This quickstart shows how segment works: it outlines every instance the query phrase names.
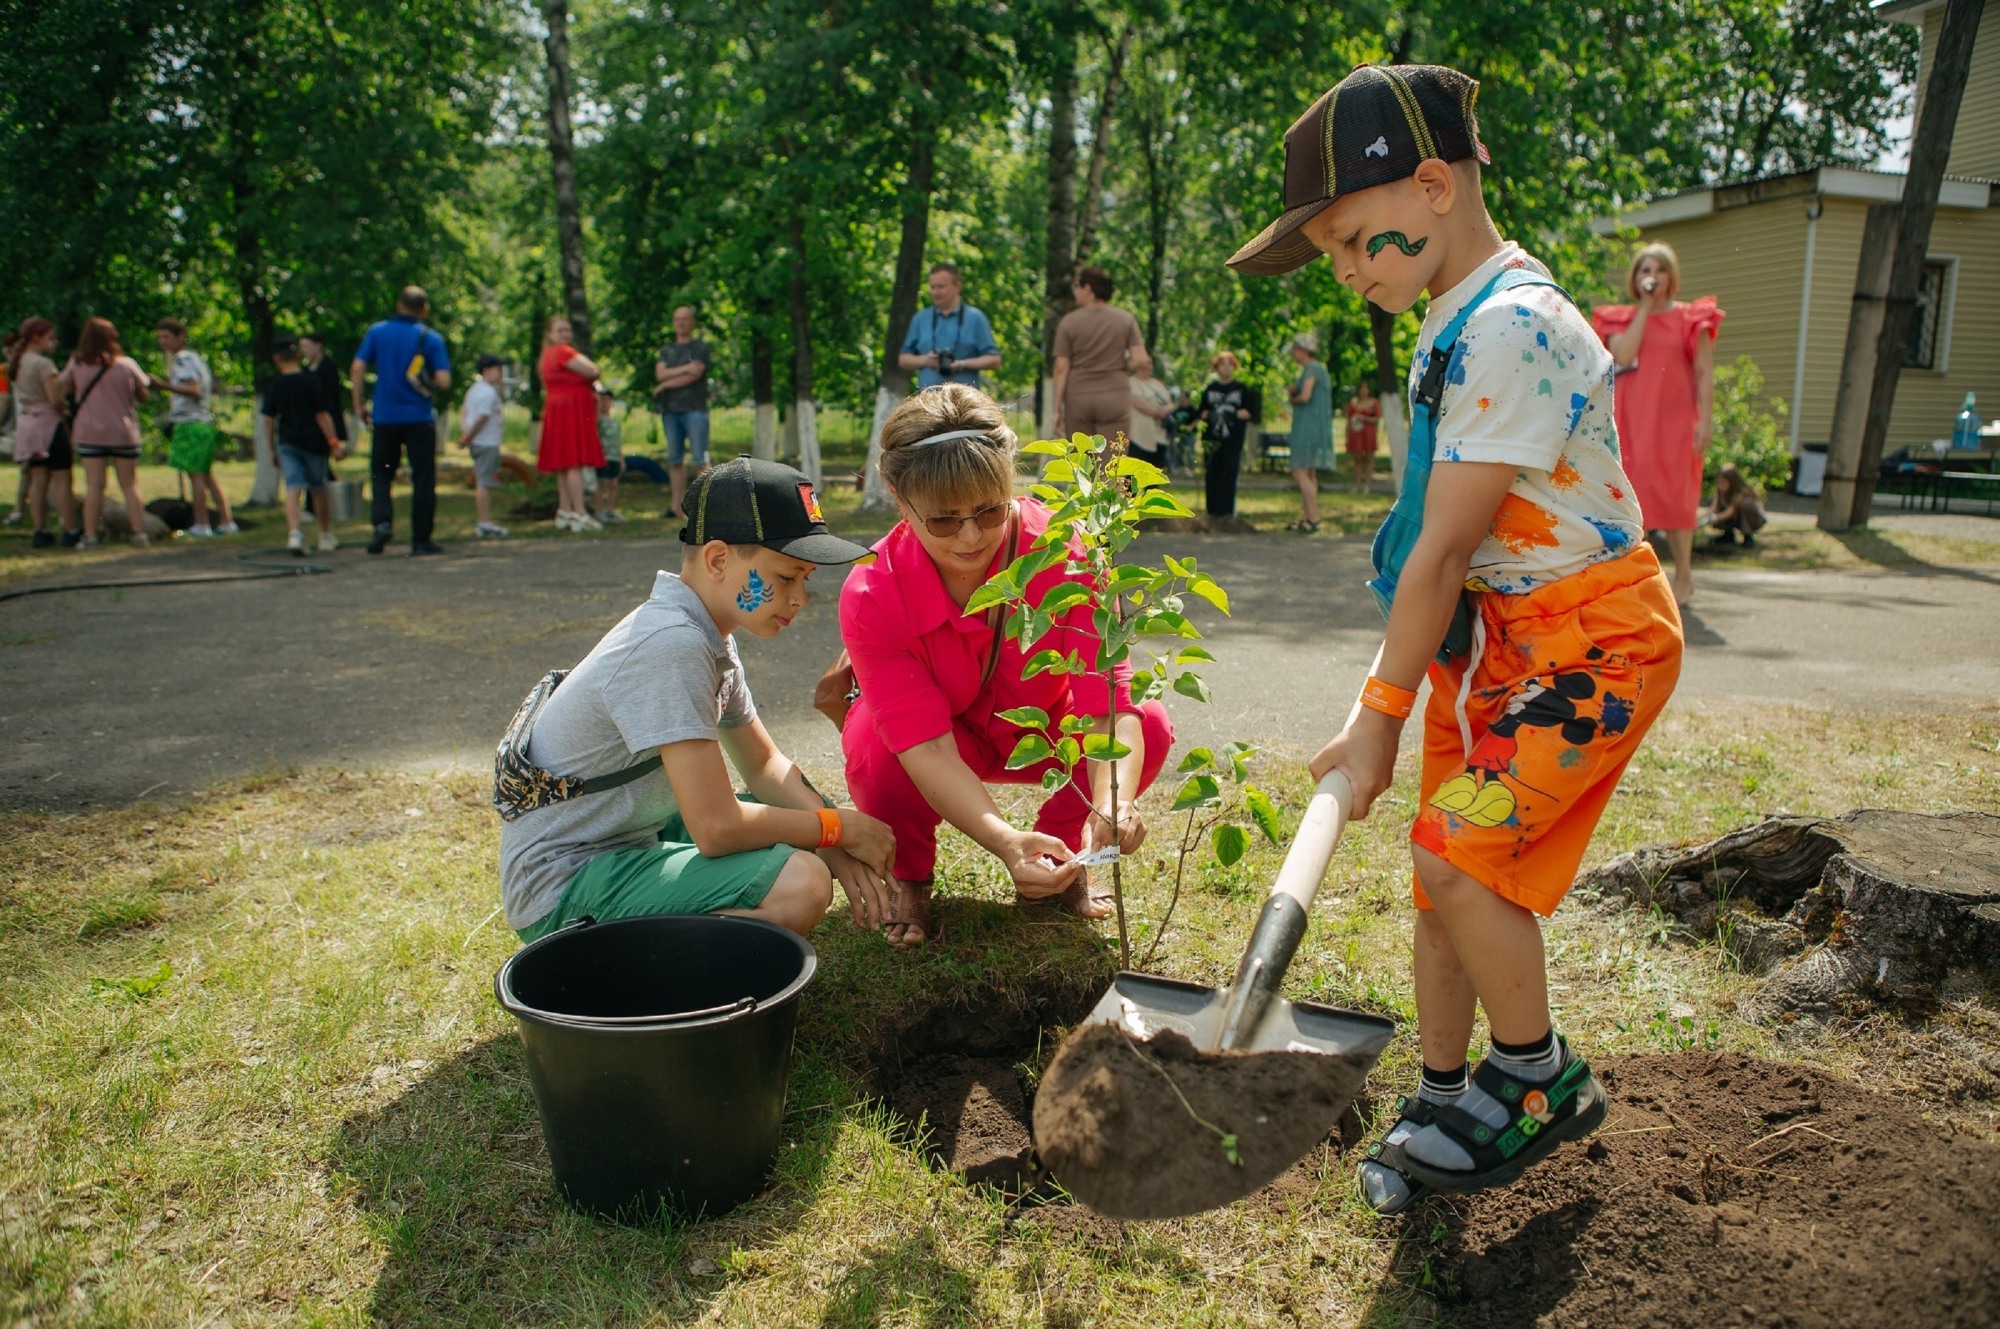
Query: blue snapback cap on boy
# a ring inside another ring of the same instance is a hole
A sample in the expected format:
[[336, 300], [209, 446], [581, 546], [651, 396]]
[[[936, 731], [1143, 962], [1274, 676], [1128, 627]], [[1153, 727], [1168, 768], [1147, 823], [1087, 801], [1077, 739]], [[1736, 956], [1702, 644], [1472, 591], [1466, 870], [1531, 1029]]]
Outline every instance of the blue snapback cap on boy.
[[1449, 163], [1474, 157], [1484, 164], [1490, 159], [1478, 136], [1474, 109], [1479, 83], [1458, 71], [1441, 65], [1362, 65], [1317, 100], [1286, 132], [1283, 209], [1281, 215], [1227, 261], [1230, 268], [1249, 275], [1275, 275], [1301, 268], [1321, 252], [1298, 228], [1340, 197], [1410, 177], [1424, 160], [1437, 159]]
[[776, 462], [741, 456], [704, 471], [692, 484], [684, 502], [691, 516], [678, 537], [685, 545], [700, 546], [714, 540], [737, 545], [762, 545], [794, 558], [821, 565], [843, 565], [873, 556], [869, 549], [830, 534], [813, 485], [804, 473]]

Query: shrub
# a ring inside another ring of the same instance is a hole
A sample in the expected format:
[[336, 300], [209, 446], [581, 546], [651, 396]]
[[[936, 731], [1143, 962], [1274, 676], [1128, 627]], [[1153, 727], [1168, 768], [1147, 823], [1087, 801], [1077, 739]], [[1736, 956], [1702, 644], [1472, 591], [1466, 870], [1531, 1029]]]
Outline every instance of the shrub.
[[1765, 379], [1754, 360], [1745, 354], [1728, 365], [1718, 365], [1715, 371], [1714, 434], [1704, 462], [1703, 479], [1709, 484], [1724, 465], [1734, 463], [1745, 478], [1767, 493], [1784, 487], [1790, 480], [1792, 460], [1784, 426], [1788, 408], [1781, 398], [1764, 395]]

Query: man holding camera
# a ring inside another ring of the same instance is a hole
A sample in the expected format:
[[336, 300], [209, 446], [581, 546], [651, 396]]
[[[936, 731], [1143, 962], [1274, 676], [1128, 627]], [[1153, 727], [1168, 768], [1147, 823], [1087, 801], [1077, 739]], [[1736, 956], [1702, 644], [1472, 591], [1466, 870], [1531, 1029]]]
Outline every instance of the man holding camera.
[[999, 367], [1001, 356], [988, 319], [981, 311], [962, 302], [962, 276], [956, 264], [941, 262], [932, 265], [927, 278], [932, 305], [913, 317], [898, 360], [903, 369], [918, 371], [918, 390], [949, 381], [981, 388], [980, 371]]

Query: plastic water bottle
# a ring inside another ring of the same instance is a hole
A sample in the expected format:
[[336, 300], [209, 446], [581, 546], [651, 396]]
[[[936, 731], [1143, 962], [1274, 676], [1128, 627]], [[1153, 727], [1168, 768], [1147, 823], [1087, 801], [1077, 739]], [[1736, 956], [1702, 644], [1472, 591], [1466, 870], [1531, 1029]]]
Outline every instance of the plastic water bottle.
[[1956, 418], [1952, 442], [1952, 450], [1974, 450], [1980, 446], [1979, 432], [1982, 423], [1976, 411], [1976, 398], [1974, 393], [1967, 392], [1962, 408]]

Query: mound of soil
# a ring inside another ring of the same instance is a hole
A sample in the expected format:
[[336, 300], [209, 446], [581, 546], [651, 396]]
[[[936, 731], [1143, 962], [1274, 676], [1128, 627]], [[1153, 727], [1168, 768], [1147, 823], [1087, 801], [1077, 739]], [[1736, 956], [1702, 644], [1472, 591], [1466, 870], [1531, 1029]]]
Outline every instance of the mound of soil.
[[1142, 1041], [1113, 1025], [1087, 1025], [1065, 1042], [1043, 1078], [1033, 1106], [1034, 1134], [1042, 1162], [1077, 1199], [1107, 1216], [1152, 1220], [1192, 1214], [1233, 1202], [1272, 1181], [1327, 1138], [1360, 1090], [1372, 1059], [1301, 1052], [1200, 1052], [1184, 1036], [1167, 1030]]
[[[1426, 1258], [1451, 1307], [1450, 1320], [1465, 1327], [1614, 1325], [1635, 1328], [1697, 1325], [1847, 1326], [2000, 1324], [2000, 1147], [1940, 1132], [1909, 1105], [1802, 1067], [1742, 1056], [1687, 1053], [1668, 1057], [1606, 1058], [1596, 1066], [1611, 1095], [1611, 1116], [1587, 1146], [1567, 1146], [1508, 1188], [1432, 1204], [1413, 1218], [1403, 1242], [1406, 1268]], [[1441, 1215], [1445, 1233], [1430, 1242]]]

